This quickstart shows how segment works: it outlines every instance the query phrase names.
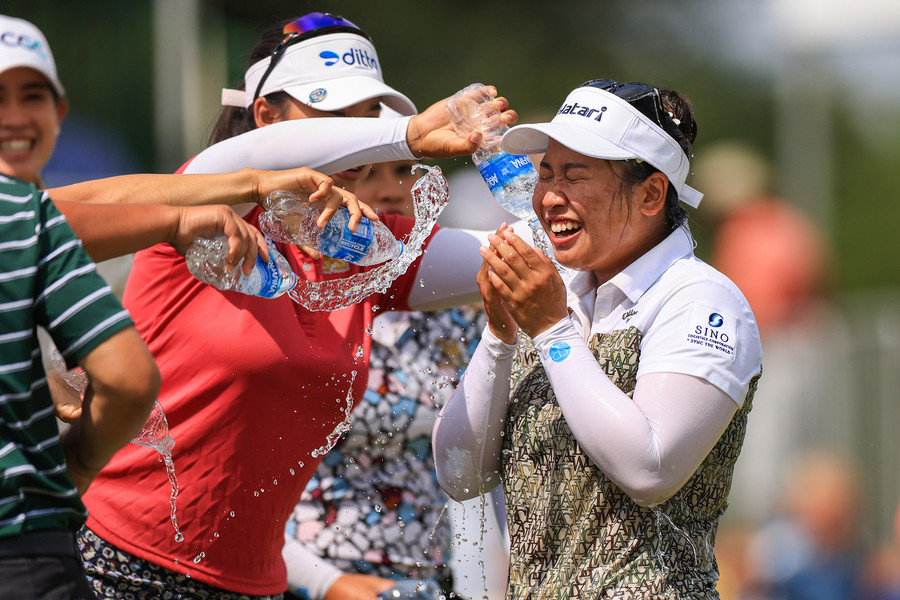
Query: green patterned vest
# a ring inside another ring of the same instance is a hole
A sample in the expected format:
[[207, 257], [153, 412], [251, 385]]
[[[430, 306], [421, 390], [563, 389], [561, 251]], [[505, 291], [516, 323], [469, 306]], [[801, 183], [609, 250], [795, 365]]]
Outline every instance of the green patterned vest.
[[[651, 509], [639, 506], [623, 493], [585, 454], [567, 426], [548, 379], [531, 342], [522, 333], [513, 368], [511, 401], [503, 440], [504, 481], [510, 537], [512, 541], [508, 599], [620, 598], [625, 599], [715, 599], [718, 570], [713, 551], [718, 521], [726, 507], [734, 466], [744, 438], [747, 418], [759, 375], [753, 379], [746, 399], [717, 443], [687, 483], [668, 501]], [[642, 333], [633, 327], [608, 334], [596, 335], [589, 346], [611, 381], [630, 397], [635, 388]]]

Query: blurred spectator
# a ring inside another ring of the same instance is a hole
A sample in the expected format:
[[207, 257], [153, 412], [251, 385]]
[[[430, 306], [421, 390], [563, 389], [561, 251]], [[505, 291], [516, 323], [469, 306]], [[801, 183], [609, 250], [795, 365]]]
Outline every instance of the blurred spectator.
[[770, 165], [758, 152], [738, 142], [722, 142], [708, 146], [695, 162], [695, 186], [705, 192], [704, 205], [712, 217], [709, 262], [736, 283], [746, 297], [758, 321], [763, 348], [763, 376], [756, 395], [742, 455], [736, 466], [728, 520], [747, 520], [756, 525], [771, 513], [778, 499], [777, 482], [782, 479], [785, 462], [825, 437], [819, 413], [830, 408], [826, 399], [836, 398], [829, 373], [838, 372], [832, 364], [837, 358], [837, 347], [823, 340], [834, 339], [826, 294], [830, 277], [829, 244], [812, 221], [786, 201], [772, 194]]
[[893, 539], [876, 549], [868, 563], [865, 575], [865, 600], [900, 600], [900, 505], [898, 505], [894, 520]]
[[811, 220], [787, 202], [772, 194], [770, 169], [764, 159], [751, 149], [735, 142], [725, 142], [711, 148], [697, 160], [696, 170], [699, 188], [705, 192], [705, 205], [715, 222], [711, 262], [738, 285], [750, 303], [763, 338], [781, 325], [796, 324], [797, 319], [804, 319], [815, 301], [823, 295], [829, 276], [828, 246], [822, 235]]
[[862, 490], [855, 466], [839, 455], [826, 451], [812, 451], [798, 458], [788, 472], [779, 509], [775, 516], [751, 538], [748, 548], [749, 582], [743, 598], [758, 600], [850, 600], [861, 597], [864, 565], [864, 539], [862, 525]]

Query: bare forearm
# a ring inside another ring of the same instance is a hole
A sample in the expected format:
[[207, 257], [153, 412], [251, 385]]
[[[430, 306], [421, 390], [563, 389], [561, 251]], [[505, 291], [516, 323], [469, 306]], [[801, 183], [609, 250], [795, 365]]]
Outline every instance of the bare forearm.
[[257, 187], [260, 173], [251, 169], [243, 169], [235, 172], [214, 175], [136, 174], [99, 179], [47, 190], [54, 201], [62, 201], [108, 204], [162, 204], [184, 206], [194, 206], [214, 204], [232, 205], [258, 201]]
[[135, 330], [129, 327], [117, 333], [94, 349], [82, 362], [90, 382], [80, 418], [73, 423], [64, 440], [68, 471], [80, 492], [84, 491], [96, 475], [112, 456], [138, 433], [145, 422], [159, 391], [161, 377], [152, 357]]
[[179, 208], [171, 206], [143, 204], [139, 205], [93, 204], [54, 200], [55, 205], [65, 216], [70, 225], [82, 242], [84, 248], [95, 262], [138, 251], [158, 243], [172, 241], [177, 230], [179, 215]]

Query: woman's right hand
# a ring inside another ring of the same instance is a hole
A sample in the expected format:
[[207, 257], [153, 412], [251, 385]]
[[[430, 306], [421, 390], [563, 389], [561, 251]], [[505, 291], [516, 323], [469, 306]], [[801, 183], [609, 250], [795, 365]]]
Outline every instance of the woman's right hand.
[[[482, 139], [481, 132], [473, 132], [463, 137], [455, 131], [446, 103], [448, 99], [444, 99], [432, 105], [421, 113], [411, 118], [407, 130], [407, 142], [412, 152], [418, 157], [443, 158], [471, 154], [477, 150]], [[487, 86], [490, 93], [495, 97], [492, 101], [492, 107], [500, 113], [500, 121], [507, 126], [514, 124], [518, 118], [516, 112], [510, 109], [506, 98], [496, 96], [497, 90], [492, 86]]]
[[323, 600], [377, 600], [379, 594], [393, 587], [395, 583], [393, 580], [370, 575], [351, 573], [346, 573], [337, 578], [325, 594]]
[[[488, 324], [492, 333], [507, 344], [516, 344], [518, 325], [506, 306], [491, 279], [490, 275], [493, 270], [487, 258], [488, 253], [496, 255], [496, 250], [492, 247], [481, 247], [481, 253], [485, 258], [477, 275], [477, 282], [488, 319]], [[504, 222], [497, 231], [498, 235], [509, 226]]]
[[346, 207], [350, 215], [348, 226], [354, 232], [363, 216], [375, 221], [379, 220], [375, 211], [365, 203], [359, 201], [355, 194], [333, 185], [333, 180], [326, 175], [306, 167], [277, 171], [256, 171], [256, 179], [255, 202], [265, 208], [264, 202], [271, 193], [281, 190], [292, 192], [307, 198], [311, 202], [323, 202], [324, 208], [316, 224], [322, 230], [341, 205]]

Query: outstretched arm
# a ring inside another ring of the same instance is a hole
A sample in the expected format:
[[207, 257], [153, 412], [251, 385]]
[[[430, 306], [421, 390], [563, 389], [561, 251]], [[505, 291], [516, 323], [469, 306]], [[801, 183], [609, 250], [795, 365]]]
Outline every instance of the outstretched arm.
[[[181, 206], [193, 206], [217, 204], [233, 205], [249, 203], [259, 204], [272, 192], [279, 190], [294, 192], [312, 201], [320, 201], [336, 205], [345, 204], [352, 213], [359, 203], [353, 194], [334, 187], [330, 177], [306, 167], [294, 168], [278, 171], [255, 170], [242, 165], [222, 172], [215, 171], [187, 176], [174, 174], [133, 174], [99, 179], [47, 190], [54, 200], [77, 202], [111, 204], [161, 204]], [[375, 217], [374, 211], [365, 215]]]
[[[367, 164], [425, 157], [440, 158], [472, 154], [482, 139], [478, 132], [462, 136], [455, 132], [445, 102], [441, 100], [416, 116], [396, 119], [346, 118], [336, 117], [290, 120], [261, 127], [210, 146], [195, 157], [185, 168], [185, 173], [223, 173], [247, 167], [259, 169], [287, 169], [302, 165], [330, 174]], [[516, 122], [516, 112], [508, 109], [506, 98], [498, 97], [491, 102], [492, 108], [500, 113], [501, 122], [508, 125]], [[490, 88], [495, 95], [496, 89]]]
[[137, 251], [159, 243], [169, 243], [181, 252], [198, 236], [208, 233], [221, 232], [229, 238], [229, 251], [225, 259], [232, 267], [244, 258], [244, 271], [249, 275], [259, 250], [268, 260], [268, 249], [259, 231], [239, 217], [229, 206], [212, 206], [182, 207], [162, 205], [87, 204], [79, 202], [53, 201], [57, 208], [63, 214], [93, 260], [100, 261]]

